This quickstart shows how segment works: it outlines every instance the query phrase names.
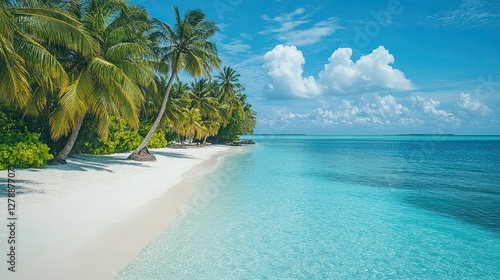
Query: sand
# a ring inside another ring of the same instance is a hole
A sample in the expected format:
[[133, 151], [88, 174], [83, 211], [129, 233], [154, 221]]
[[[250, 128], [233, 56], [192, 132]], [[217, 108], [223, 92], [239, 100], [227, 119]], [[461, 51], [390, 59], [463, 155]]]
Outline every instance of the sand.
[[[204, 174], [209, 172], [223, 155], [240, 150], [224, 146], [213, 146], [206, 148], [175, 149], [173, 148], [153, 149], [157, 162], [140, 163], [126, 160], [128, 153], [105, 156], [77, 156], [69, 159], [66, 166], [52, 166], [41, 169], [16, 170], [15, 175], [17, 194], [15, 198], [16, 206], [16, 254], [15, 273], [7, 270], [11, 265], [7, 263], [9, 250], [8, 237], [10, 233], [8, 226], [7, 196], [0, 196], [0, 252], [2, 261], [0, 265], [0, 279], [113, 279], [146, 246], [168, 227], [179, 213], [180, 206], [188, 202], [193, 193], [193, 184]], [[0, 171], [1, 188], [6, 188], [7, 171]]]

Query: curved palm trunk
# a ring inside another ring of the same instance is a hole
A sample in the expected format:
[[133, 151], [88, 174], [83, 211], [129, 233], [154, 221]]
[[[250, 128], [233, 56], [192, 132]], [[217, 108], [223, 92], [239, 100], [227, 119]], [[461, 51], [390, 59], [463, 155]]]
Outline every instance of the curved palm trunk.
[[175, 73], [172, 73], [168, 83], [164, 98], [159, 112], [151, 128], [140, 145], [136, 148], [128, 158], [129, 159], [140, 161], [156, 161], [156, 159], [147, 149], [147, 144], [159, 125], [162, 118], [165, 112], [168, 99], [175, 75]]
[[76, 122], [69, 139], [68, 140], [64, 148], [58, 153], [56, 157], [49, 162], [49, 164], [55, 165], [60, 164], [67, 164], [66, 159], [69, 154], [71, 151], [75, 143], [84, 120], [86, 113], [84, 113]]

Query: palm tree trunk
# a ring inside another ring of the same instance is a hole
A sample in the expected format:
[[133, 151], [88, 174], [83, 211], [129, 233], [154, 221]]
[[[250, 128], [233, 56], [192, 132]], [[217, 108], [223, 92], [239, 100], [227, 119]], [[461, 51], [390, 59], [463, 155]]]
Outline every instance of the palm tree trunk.
[[50, 120], [50, 108], [52, 97], [52, 93], [50, 90], [47, 94], [45, 103], [44, 112], [44, 122], [45, 124], [43, 129], [44, 137], [46, 140], [47, 141], [52, 141], [51, 137], [50, 136], [50, 124], [49, 126]]
[[67, 164], [66, 159], [69, 154], [71, 151], [75, 143], [84, 120], [86, 113], [84, 113], [77, 121], [67, 142], [64, 148], [59, 152], [55, 158], [50, 161], [50, 164], [54, 165], [61, 164]]
[[[148, 152], [146, 147], [153, 134], [156, 130], [159, 125], [162, 118], [165, 112], [168, 99], [171, 88], [176, 74], [172, 73], [168, 83], [164, 98], [159, 112], [151, 128], [140, 145], [136, 148], [128, 158], [129, 159], [140, 161], [156, 161], [156, 157]], [[146, 155], [148, 156], [141, 156], [141, 152]]]
[[202, 146], [205, 146], [206, 140], [208, 137], [208, 135], [205, 135], [204, 140], [203, 138]]
[[46, 124], [47, 123], [49, 123], [50, 117], [50, 109], [52, 98], [52, 93], [50, 90], [47, 94], [46, 99], [44, 111], [44, 116]]

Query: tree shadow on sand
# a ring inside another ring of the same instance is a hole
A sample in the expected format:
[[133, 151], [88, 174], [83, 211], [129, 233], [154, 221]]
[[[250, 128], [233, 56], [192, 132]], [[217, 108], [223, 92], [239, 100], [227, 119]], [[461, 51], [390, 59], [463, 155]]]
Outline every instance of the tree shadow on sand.
[[[24, 187], [19, 184], [26, 185], [34, 185], [37, 183], [31, 180], [20, 180], [14, 179], [14, 182], [10, 183], [15, 187], [15, 193], [16, 195], [20, 195], [30, 193], [32, 193], [41, 192], [34, 189]], [[7, 178], [0, 178], [0, 197], [7, 197], [8, 195], [8, 182]]]
[[193, 157], [189, 155], [184, 155], [186, 154], [172, 152], [156, 151], [152, 151], [152, 154], [157, 155], [163, 156], [171, 158], [175, 158], [192, 159], [198, 159], [195, 157]]
[[[51, 169], [63, 172], [67, 171], [71, 172], [78, 171], [83, 172], [91, 170], [102, 171], [111, 173], [115, 172], [108, 167], [115, 165], [130, 166], [141, 168], [151, 168], [151, 166], [146, 163], [128, 160], [125, 155], [76, 155], [68, 157], [68, 163], [63, 165], [51, 165], [40, 168], [35, 168], [29, 169], [29, 172], [42, 172], [40, 171]], [[38, 184], [32, 180], [27, 180], [15, 179], [16, 195], [27, 194], [25, 193], [41, 192], [34, 189], [24, 187]], [[196, 159], [198, 158], [192, 156], [174, 152], [157, 151], [153, 151], [153, 154], [170, 158]], [[0, 178], [0, 197], [7, 197], [8, 193], [8, 183], [7, 178]]]

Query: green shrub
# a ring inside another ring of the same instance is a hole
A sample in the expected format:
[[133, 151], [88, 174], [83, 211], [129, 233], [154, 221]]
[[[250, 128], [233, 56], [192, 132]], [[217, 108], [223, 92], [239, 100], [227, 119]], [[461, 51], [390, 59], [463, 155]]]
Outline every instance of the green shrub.
[[[134, 130], [126, 125], [126, 123], [115, 117], [113, 117], [109, 127], [109, 132], [107, 141], [101, 140], [95, 131], [95, 120], [91, 118], [86, 119], [83, 125], [82, 129], [73, 149], [74, 153], [99, 155], [117, 153], [128, 152], [133, 150], [138, 147], [151, 127], [151, 124], [141, 121], [139, 130]], [[167, 141], [165, 138], [165, 131], [161, 130], [157, 130], [153, 135], [148, 145], [148, 148], [159, 148], [166, 147]]]
[[170, 127], [166, 129], [165, 134], [165, 138], [167, 141], [167, 143], [171, 143], [173, 141], [177, 141], [178, 137], [176, 132], [174, 132]]
[[122, 121], [117, 118], [113, 118], [110, 124], [108, 137], [107, 141], [100, 139], [94, 129], [95, 123], [93, 119], [89, 118], [85, 123], [79, 136], [76, 142], [73, 150], [75, 153], [100, 155], [107, 154], [126, 152], [133, 150], [141, 143], [142, 139], [138, 132], [130, 128]]
[[136, 148], [142, 141], [142, 137], [136, 131], [130, 130], [124, 130], [122, 131], [115, 131], [111, 132], [106, 142], [99, 140], [99, 145], [97, 145], [91, 149], [91, 154], [108, 154], [126, 152], [130, 151]]
[[46, 165], [49, 160], [54, 157], [50, 153], [50, 148], [39, 140], [40, 135], [35, 133], [26, 132], [24, 133], [11, 133], [10, 138], [8, 139], [3, 139], [4, 143], [0, 143], [0, 171], [11, 167], [23, 168], [38, 167]]
[[[168, 143], [165, 137], [166, 133], [164, 130], [161, 129], [154, 132], [147, 146], [149, 148], [161, 148], [166, 147]], [[148, 123], [142, 122], [138, 133], [142, 136], [141, 141], [145, 137], [151, 128], [152, 125]], [[135, 149], [138, 145], [134, 147]]]
[[40, 167], [44, 165], [53, 157], [48, 146], [40, 140], [40, 134], [31, 132], [27, 128], [22, 116], [23, 115], [13, 108], [6, 107], [4, 104], [0, 104], [0, 171], [12, 167], [23, 168]]
[[167, 141], [165, 138], [165, 132], [160, 130], [161, 131], [158, 131], [154, 132], [149, 142], [148, 143], [148, 148], [162, 148], [167, 146]]
[[[108, 137], [107, 141], [100, 139], [93, 128], [95, 126], [93, 119], [89, 118], [84, 125], [73, 150], [75, 153], [92, 154], [99, 155], [117, 153], [128, 152], [133, 150], [138, 147], [151, 127], [151, 125], [145, 122], [141, 122], [139, 131], [134, 130], [129, 127], [122, 121], [117, 118], [113, 118], [110, 124]], [[148, 148], [159, 148], [166, 147], [167, 141], [165, 138], [165, 131], [161, 130], [157, 130], [152, 136], [148, 144]]]

